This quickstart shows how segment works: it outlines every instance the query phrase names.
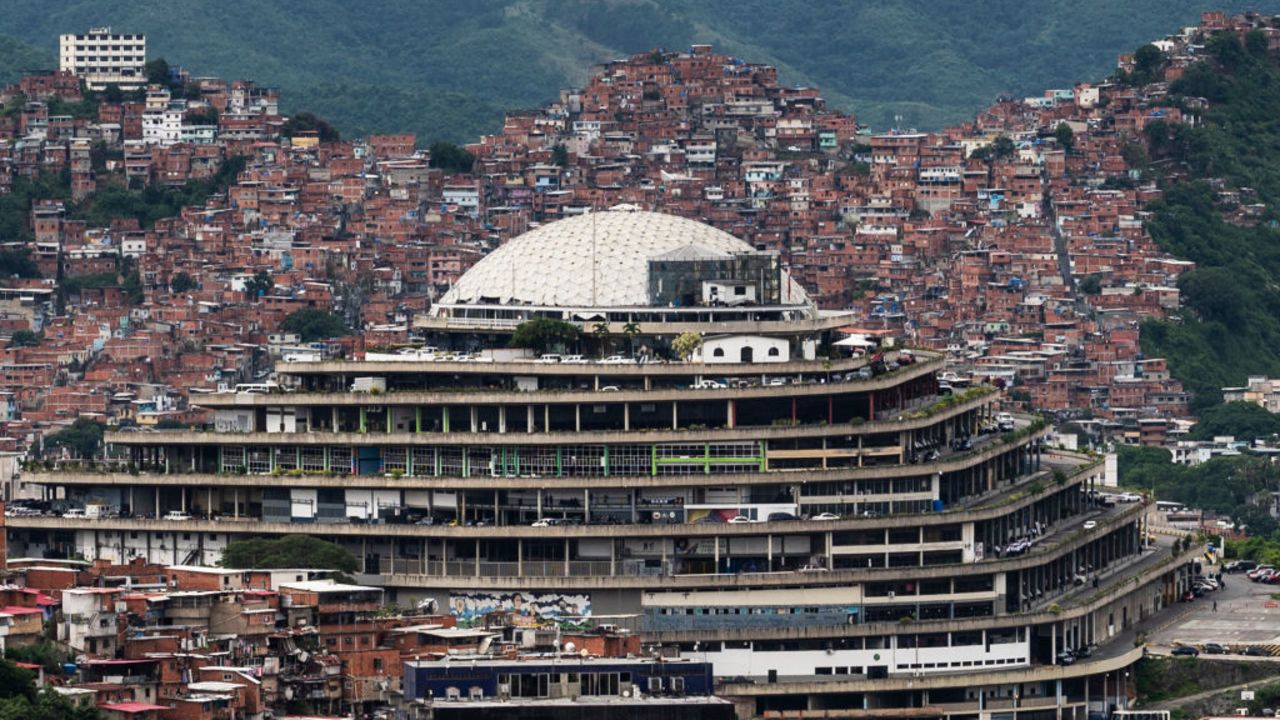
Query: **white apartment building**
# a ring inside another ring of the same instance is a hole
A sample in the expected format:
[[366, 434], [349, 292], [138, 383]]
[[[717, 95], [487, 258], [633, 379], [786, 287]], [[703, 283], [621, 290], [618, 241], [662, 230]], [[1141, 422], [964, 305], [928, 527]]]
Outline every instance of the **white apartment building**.
[[162, 108], [144, 110], [142, 120], [143, 142], [150, 145], [170, 146], [182, 141], [183, 127], [183, 121], [186, 110], [186, 101], [179, 100], [170, 102]]
[[61, 71], [68, 71], [82, 78], [92, 90], [100, 90], [111, 84], [118, 85], [125, 89], [135, 89], [145, 85], [146, 40], [143, 34], [113, 34], [110, 27], [99, 27], [82, 34], [64, 34], [59, 37], [59, 66]]

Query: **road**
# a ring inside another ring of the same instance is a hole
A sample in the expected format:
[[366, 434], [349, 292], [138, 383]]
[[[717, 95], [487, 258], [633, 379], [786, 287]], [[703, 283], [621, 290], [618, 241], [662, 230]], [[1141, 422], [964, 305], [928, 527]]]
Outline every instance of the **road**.
[[[1165, 654], [1176, 644], [1201, 644], [1205, 642], [1215, 642], [1226, 645], [1262, 645], [1276, 653], [1280, 650], [1280, 602], [1272, 598], [1271, 594], [1280, 592], [1280, 586], [1252, 583], [1243, 574], [1223, 575], [1227, 587], [1218, 591], [1209, 593], [1190, 604], [1189, 609], [1175, 620], [1150, 633], [1148, 637], [1149, 650], [1154, 654]], [[1242, 659], [1237, 655], [1232, 655], [1231, 659]], [[1214, 613], [1214, 601], [1218, 609]], [[1248, 658], [1265, 660], [1269, 658]]]

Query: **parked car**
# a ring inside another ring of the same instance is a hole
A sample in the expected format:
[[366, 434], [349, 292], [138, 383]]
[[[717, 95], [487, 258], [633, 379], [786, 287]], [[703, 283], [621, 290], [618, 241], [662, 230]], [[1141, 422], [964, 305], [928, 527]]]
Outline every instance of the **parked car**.
[[1057, 655], [1057, 664], [1064, 665], [1071, 665], [1077, 660], [1075, 653], [1069, 649], [1061, 652]]
[[1228, 573], [1248, 572], [1254, 570], [1258, 565], [1254, 560], [1236, 560], [1227, 563], [1223, 566], [1223, 570]]
[[786, 521], [793, 521], [798, 519], [794, 514], [787, 512], [772, 512], [767, 516], [767, 520], [771, 522]]
[[1225, 654], [1228, 652], [1226, 647], [1218, 643], [1212, 642], [1207, 642], [1202, 645], [1201, 651], [1207, 654]]
[[810, 518], [811, 520], [820, 521], [833, 521], [842, 519], [840, 515], [828, 512], [823, 512]]
[[164, 520], [169, 521], [187, 521], [192, 519], [191, 515], [185, 512], [179, 511], [168, 511], [163, 517]]
[[633, 358], [621, 355], [611, 355], [600, 361], [603, 364], [635, 364], [637, 361]]
[[1087, 520], [1083, 525], [1083, 529], [1089, 530], [1093, 529], [1097, 527], [1097, 522], [1094, 520]]
[[1182, 656], [1195, 657], [1199, 655], [1199, 650], [1192, 646], [1184, 645], [1177, 645], [1171, 651], [1171, 655], [1176, 656]]
[[617, 392], [621, 389], [616, 385], [607, 385], [599, 387], [598, 392]]
[[727, 384], [716, 380], [708, 379], [703, 379], [695, 383], [690, 387], [693, 389], [724, 389], [728, 387]]
[[1012, 413], [1002, 412], [997, 414], [996, 419], [996, 424], [999, 431], [1012, 431], [1015, 427], [1015, 421]]
[[1258, 657], [1270, 657], [1270, 653], [1263, 647], [1255, 645], [1250, 645], [1243, 648], [1240, 654], [1247, 656]]
[[726, 521], [730, 524], [741, 524], [750, 523], [753, 521], [751, 519], [743, 515], [737, 515]]
[[1271, 573], [1275, 570], [1274, 566], [1266, 565], [1259, 565], [1247, 573], [1247, 577], [1251, 580], [1258, 581], [1260, 576]]

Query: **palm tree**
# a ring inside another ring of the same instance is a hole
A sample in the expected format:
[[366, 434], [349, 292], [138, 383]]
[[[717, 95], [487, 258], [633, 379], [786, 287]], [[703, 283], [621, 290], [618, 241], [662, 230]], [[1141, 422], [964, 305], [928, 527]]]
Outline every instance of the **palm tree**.
[[635, 337], [639, 335], [641, 331], [639, 325], [633, 321], [629, 321], [622, 327], [622, 333], [627, 337], [628, 347], [628, 353], [633, 356], [635, 352], [634, 347], [634, 343]]
[[593, 325], [593, 334], [599, 343], [600, 354], [603, 358], [606, 353], [608, 338], [611, 333], [611, 329], [607, 320], [603, 320]]

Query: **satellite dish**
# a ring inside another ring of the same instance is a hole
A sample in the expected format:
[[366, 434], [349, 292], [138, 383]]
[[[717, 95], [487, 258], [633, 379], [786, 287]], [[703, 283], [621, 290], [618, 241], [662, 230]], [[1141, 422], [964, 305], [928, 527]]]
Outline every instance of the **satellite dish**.
[[576, 650], [576, 645], [572, 641], [564, 643], [564, 651], [567, 653], [574, 653]]

